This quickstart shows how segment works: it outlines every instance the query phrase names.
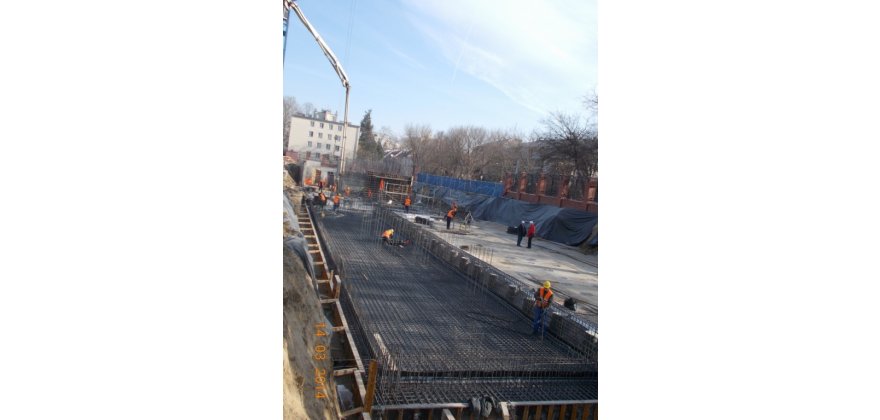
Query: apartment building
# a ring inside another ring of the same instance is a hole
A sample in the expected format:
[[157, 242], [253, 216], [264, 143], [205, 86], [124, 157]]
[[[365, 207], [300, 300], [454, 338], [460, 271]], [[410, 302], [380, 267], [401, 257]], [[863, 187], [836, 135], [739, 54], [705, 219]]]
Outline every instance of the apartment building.
[[354, 157], [360, 127], [349, 123], [347, 127], [343, 127], [343, 121], [337, 121], [337, 115], [326, 110], [322, 110], [311, 117], [297, 115], [292, 117], [288, 141], [288, 147], [286, 155], [294, 157], [301, 161], [329, 161], [335, 163], [343, 152], [343, 133], [345, 133], [346, 141], [344, 153], [347, 161], [351, 161]]

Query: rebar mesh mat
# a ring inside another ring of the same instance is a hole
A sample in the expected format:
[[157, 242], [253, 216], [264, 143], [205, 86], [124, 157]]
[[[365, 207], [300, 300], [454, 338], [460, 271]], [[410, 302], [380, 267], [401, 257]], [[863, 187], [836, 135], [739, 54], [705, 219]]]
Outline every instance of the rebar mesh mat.
[[475, 286], [462, 274], [417, 246], [398, 247], [381, 244], [381, 231], [388, 228], [377, 212], [350, 212], [318, 219], [318, 227], [337, 270], [344, 278], [343, 307], [363, 359], [374, 358], [382, 365], [376, 398], [386, 404], [448, 402], [481, 394], [492, 395], [503, 400], [533, 400], [545, 390], [548, 399], [596, 399], [596, 366], [576, 350], [550, 336], [532, 336], [531, 320], [486, 290]]

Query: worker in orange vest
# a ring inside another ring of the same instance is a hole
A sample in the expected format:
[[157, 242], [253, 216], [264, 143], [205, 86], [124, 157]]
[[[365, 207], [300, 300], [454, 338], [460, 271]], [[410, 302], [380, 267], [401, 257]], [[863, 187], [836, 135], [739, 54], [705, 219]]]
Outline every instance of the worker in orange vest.
[[408, 196], [407, 196], [404, 201], [405, 212], [407, 213], [409, 212], [409, 208], [411, 204], [411, 198]]
[[542, 287], [537, 290], [534, 295], [535, 300], [533, 312], [533, 335], [543, 335], [544, 329], [544, 315], [546, 310], [550, 307], [553, 297], [553, 293], [551, 289], [551, 284], [549, 281], [545, 281]]
[[392, 228], [393, 229], [388, 229], [384, 231], [382, 235], [382, 239], [384, 244], [390, 244], [394, 234], [394, 229]]
[[338, 211], [340, 200], [340, 196], [339, 194], [335, 194], [333, 198], [333, 211], [336, 212]]
[[450, 228], [451, 222], [455, 216], [457, 212], [457, 207], [454, 203], [453, 206], [447, 213], [446, 216], [447, 226], [447, 230], [451, 229]]

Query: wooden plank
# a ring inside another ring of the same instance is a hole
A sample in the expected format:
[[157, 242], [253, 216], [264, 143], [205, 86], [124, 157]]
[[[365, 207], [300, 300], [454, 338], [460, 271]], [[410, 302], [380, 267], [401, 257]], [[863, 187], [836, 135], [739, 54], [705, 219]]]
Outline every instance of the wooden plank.
[[541, 413], [543, 406], [541, 405], [537, 405], [535, 408], [534, 415], [535, 419], [541, 420]]
[[527, 406], [524, 406], [523, 409], [523, 420], [528, 420], [529, 417], [528, 416], [529, 408], [531, 407]]
[[463, 409], [464, 408], [460, 407], [458, 409], [457, 407], [455, 419], [462, 419], [462, 415]]
[[562, 405], [560, 411], [559, 418], [560, 420], [564, 420], [565, 418], [565, 416], [567, 405]]
[[555, 406], [554, 405], [550, 405], [548, 408], [548, 412], [547, 417], [548, 420], [553, 418], [554, 410]]
[[428, 420], [432, 420], [433, 418], [433, 414], [434, 410], [428, 410]]
[[501, 402], [500, 405], [502, 412], [502, 416], [503, 420], [510, 420], [510, 415], [508, 410], [508, 406], [507, 402]]
[[340, 413], [340, 416], [344, 418], [349, 416], [363, 412], [363, 407], [357, 407], [350, 410]]
[[343, 369], [335, 370], [333, 371], [333, 375], [336, 377], [353, 374], [357, 372], [357, 368], [345, 368], [347, 369]]
[[583, 407], [581, 420], [587, 420], [591, 406], [592, 405], [584, 404]]
[[[357, 365], [360, 372], [364, 372], [364, 366], [357, 350], [354, 346], [355, 341], [354, 340], [350, 330], [347, 326], [347, 321], [338, 299], [334, 299], [335, 303], [343, 325], [348, 343], [352, 352]], [[359, 380], [360, 376], [355, 375]]]
[[[455, 420], [456, 418], [451, 413], [448, 408], [444, 408], [442, 411], [442, 419], [445, 420]], [[460, 407], [459, 410], [461, 410]]]
[[340, 332], [345, 330], [347, 328], [344, 326], [335, 326], [337, 327], [332, 327], [332, 331], [335, 332]]
[[377, 364], [376, 360], [371, 360], [369, 366], [368, 380], [367, 385], [366, 394], [364, 398], [365, 411], [370, 412], [372, 407], [372, 402], [374, 397], [376, 380], [377, 372]]
[[570, 420], [576, 420], [577, 408], [577, 406], [573, 404], [571, 407], [572, 407], [572, 411], [571, 413]]

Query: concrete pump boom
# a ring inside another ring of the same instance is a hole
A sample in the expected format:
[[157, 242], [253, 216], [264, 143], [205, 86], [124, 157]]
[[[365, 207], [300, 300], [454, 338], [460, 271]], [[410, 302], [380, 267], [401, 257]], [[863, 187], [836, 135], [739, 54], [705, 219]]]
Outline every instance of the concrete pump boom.
[[337, 171], [341, 177], [344, 167], [348, 126], [349, 94], [351, 86], [347, 75], [336, 56], [315, 29], [306, 18], [301, 10], [295, 2], [291, 0], [283, 0], [285, 11], [285, 40], [284, 44], [286, 50], [286, 40], [289, 11], [293, 10], [297, 16], [314, 38], [328, 59], [340, 79], [345, 90], [345, 107], [344, 114], [342, 143], [339, 164]]

